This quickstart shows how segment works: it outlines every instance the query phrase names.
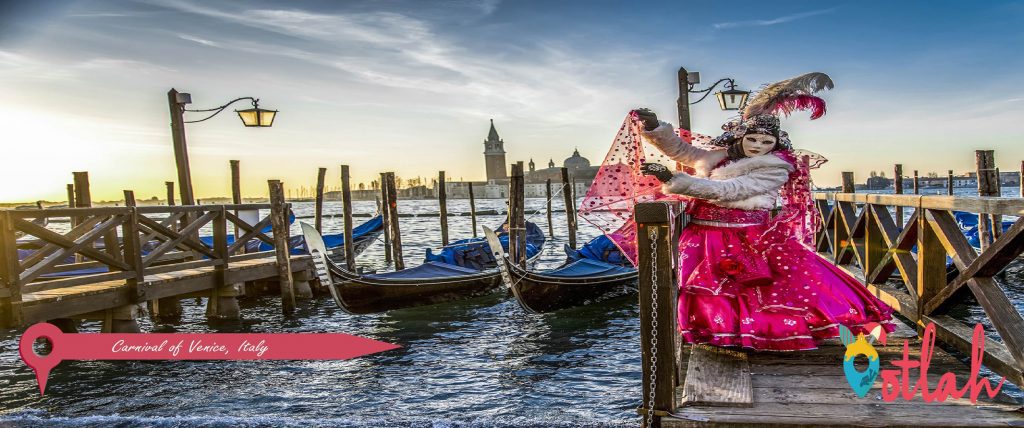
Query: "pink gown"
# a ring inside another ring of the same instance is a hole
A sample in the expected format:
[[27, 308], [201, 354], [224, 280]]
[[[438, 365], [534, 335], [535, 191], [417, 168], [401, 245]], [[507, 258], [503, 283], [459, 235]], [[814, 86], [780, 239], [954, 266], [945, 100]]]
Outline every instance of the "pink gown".
[[768, 226], [769, 212], [765, 210], [750, 211], [720, 207], [698, 200], [689, 211], [694, 220], [683, 230], [679, 239], [679, 277], [678, 319], [680, 332], [688, 342], [776, 351], [815, 349], [817, 340], [838, 336], [840, 323], [855, 333], [865, 332], [864, 325], [878, 322], [890, 333], [895, 327], [891, 319], [893, 310], [868, 292], [860, 282], [823, 259], [797, 240], [788, 239], [766, 245], [758, 241]]

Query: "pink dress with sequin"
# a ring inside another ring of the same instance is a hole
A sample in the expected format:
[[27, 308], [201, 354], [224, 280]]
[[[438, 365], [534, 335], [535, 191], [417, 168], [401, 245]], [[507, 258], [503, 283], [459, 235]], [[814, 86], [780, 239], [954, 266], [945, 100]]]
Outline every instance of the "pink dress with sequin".
[[680, 290], [678, 304], [679, 330], [688, 342], [779, 351], [814, 349], [816, 340], [837, 336], [840, 323], [856, 333], [863, 332], [866, 323], [881, 323], [888, 332], [894, 329], [891, 319], [893, 310], [868, 292], [860, 283], [795, 240], [766, 243], [758, 242], [768, 225], [768, 210], [745, 210], [719, 207], [699, 199], [689, 210], [693, 221], [682, 231], [679, 241], [679, 270]]

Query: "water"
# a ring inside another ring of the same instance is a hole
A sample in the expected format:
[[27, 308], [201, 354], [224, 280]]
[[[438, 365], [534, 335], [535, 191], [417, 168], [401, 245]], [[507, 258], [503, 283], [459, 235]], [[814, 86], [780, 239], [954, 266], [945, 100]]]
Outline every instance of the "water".
[[[180, 323], [154, 325], [147, 319], [140, 320], [144, 331], [182, 332], [344, 332], [402, 345], [401, 349], [344, 361], [107, 362], [91, 361], [63, 361], [51, 374], [46, 397], [39, 397], [33, 373], [17, 358], [18, 331], [0, 332], [0, 425], [11, 423], [30, 426], [249, 426], [308, 426], [315, 425], [467, 427], [479, 426], [612, 427], [636, 426], [641, 393], [638, 309], [635, 298], [621, 298], [545, 315], [528, 315], [509, 297], [499, 294], [472, 300], [365, 316], [346, 315], [328, 298], [301, 300], [294, 315], [282, 316], [278, 297], [242, 300], [242, 321], [206, 321], [204, 303], [189, 298], [182, 302], [185, 313]], [[407, 264], [421, 262], [424, 247], [439, 247], [438, 217], [400, 218]], [[540, 266], [544, 267], [560, 264], [566, 233], [564, 213], [554, 213], [555, 239], [548, 241]], [[1019, 308], [1024, 300], [1024, 273], [1018, 265], [1008, 271], [1011, 293]], [[325, 233], [340, 233], [340, 203], [326, 203]], [[471, 236], [470, 217], [450, 217], [450, 235], [453, 240]], [[383, 246], [379, 243], [368, 248], [358, 263], [383, 270]], [[400, 213], [437, 213], [436, 201], [402, 201]], [[582, 243], [598, 234], [597, 229], [581, 221], [579, 239]], [[504, 209], [504, 200], [479, 200], [478, 209]], [[468, 212], [467, 200], [451, 200], [449, 213]], [[961, 320], [984, 319], [979, 309], [960, 310]], [[374, 202], [354, 202], [355, 213], [373, 213]], [[312, 214], [312, 203], [296, 203], [295, 210], [299, 217]], [[480, 225], [494, 227], [504, 220], [499, 216], [479, 217]], [[527, 200], [527, 209], [543, 209], [543, 199]], [[81, 331], [98, 332], [99, 322], [85, 322]], [[530, 219], [546, 230], [544, 213]], [[559, 200], [552, 208], [563, 209]]]

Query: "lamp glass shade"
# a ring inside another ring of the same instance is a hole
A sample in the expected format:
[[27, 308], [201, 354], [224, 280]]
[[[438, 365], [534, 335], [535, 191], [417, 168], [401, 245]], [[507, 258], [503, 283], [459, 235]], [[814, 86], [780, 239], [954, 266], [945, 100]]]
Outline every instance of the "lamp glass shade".
[[278, 110], [269, 110], [258, 108], [236, 110], [245, 127], [270, 127], [272, 124]]
[[721, 110], [738, 110], [744, 106], [750, 93], [749, 91], [745, 91], [733, 89], [728, 89], [716, 93], [720, 106]]

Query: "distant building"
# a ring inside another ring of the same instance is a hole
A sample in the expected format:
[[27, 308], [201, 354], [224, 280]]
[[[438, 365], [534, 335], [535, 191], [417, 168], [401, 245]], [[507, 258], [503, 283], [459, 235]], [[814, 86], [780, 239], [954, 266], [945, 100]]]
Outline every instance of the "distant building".
[[[498, 134], [492, 119], [487, 137], [484, 141], [484, 163], [487, 181], [483, 182], [457, 181], [445, 181], [446, 197], [453, 198], [468, 198], [471, 185], [475, 198], [508, 198], [508, 182], [506, 154], [503, 141]], [[538, 170], [533, 159], [531, 157], [524, 172], [524, 192], [526, 197], [546, 197], [546, 181], [552, 180], [552, 196], [557, 195], [561, 186], [561, 170], [551, 158], [547, 168]], [[598, 166], [591, 166], [590, 160], [580, 155], [577, 148], [572, 155], [564, 160], [563, 166], [568, 168], [570, 179], [573, 183], [575, 195], [580, 198], [586, 193], [599, 168]], [[432, 193], [436, 197], [437, 189]]]

